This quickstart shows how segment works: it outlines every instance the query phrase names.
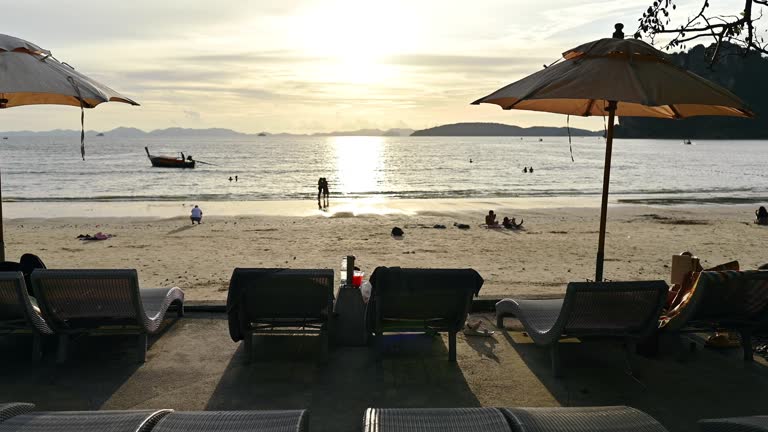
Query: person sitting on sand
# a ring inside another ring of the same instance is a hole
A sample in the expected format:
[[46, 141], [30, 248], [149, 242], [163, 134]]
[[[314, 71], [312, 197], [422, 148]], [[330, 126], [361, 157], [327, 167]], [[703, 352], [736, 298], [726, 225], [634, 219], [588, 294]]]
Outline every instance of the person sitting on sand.
[[486, 226], [491, 227], [497, 227], [499, 224], [497, 220], [497, 217], [493, 210], [489, 210], [489, 212], [487, 216], [486, 214], [485, 221]]
[[192, 210], [191, 209], [191, 214], [190, 218], [192, 222], [193, 226], [196, 221], [200, 225], [203, 213], [201, 209], [196, 204]]
[[762, 206], [754, 213], [756, 214], [756, 218], [755, 223], [757, 224], [764, 225], [768, 225], [768, 210], [763, 206]]
[[505, 228], [510, 229], [520, 229], [524, 221], [521, 218], [521, 222], [518, 224], [515, 219], [514, 216], [511, 220], [507, 217], [504, 217], [502, 222], [502, 226]]

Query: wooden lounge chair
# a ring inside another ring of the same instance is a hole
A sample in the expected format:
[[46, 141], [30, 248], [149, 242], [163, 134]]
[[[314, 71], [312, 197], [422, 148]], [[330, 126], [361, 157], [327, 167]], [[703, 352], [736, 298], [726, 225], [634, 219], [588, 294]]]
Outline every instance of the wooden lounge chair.
[[740, 334], [744, 361], [753, 361], [752, 335], [755, 331], [768, 328], [768, 271], [751, 270], [747, 271], [727, 270], [729, 271], [707, 271], [701, 272], [693, 287], [691, 296], [683, 309], [663, 324], [659, 337], [673, 336], [677, 333], [711, 331], [734, 331]]
[[35, 407], [35, 405], [30, 403], [25, 403], [13, 402], [11, 403], [0, 403], [0, 423], [12, 417], [32, 411]]
[[138, 334], [138, 359], [143, 363], [146, 359], [148, 335], [158, 333], [168, 308], [175, 306], [179, 317], [183, 316], [184, 292], [178, 288], [162, 288], [140, 289], [136, 270], [35, 270], [31, 277], [35, 294], [45, 320], [58, 336], [58, 346], [57, 361], [62, 362], [66, 359], [69, 336], [75, 334]]
[[0, 423], [0, 432], [48, 432], [52, 431], [61, 432], [150, 432], [157, 421], [172, 411], [167, 409], [161, 410], [111, 411], [67, 411], [33, 412], [17, 415]]
[[213, 432], [236, 431], [281, 432], [303, 432], [308, 430], [308, 421], [309, 416], [307, 410], [288, 410], [284, 411], [211, 411], [189, 412], [173, 412], [159, 420], [151, 432]]
[[526, 432], [668, 432], [665, 428], [653, 418], [640, 410], [624, 406], [607, 406], [601, 407], [516, 408], [505, 408], [501, 410], [510, 423], [513, 431]]
[[444, 408], [386, 409], [368, 408], [365, 413], [363, 425], [363, 432], [417, 432], [430, 431], [453, 432], [508, 432], [512, 431], [502, 412], [495, 408], [483, 407], [479, 408]]
[[710, 419], [703, 419], [698, 421], [699, 427], [701, 432], [768, 432], [768, 416], [752, 416], [750, 417], [741, 417]]
[[324, 269], [236, 268], [232, 274], [227, 299], [227, 308], [230, 336], [236, 342], [243, 340], [247, 363], [252, 357], [252, 340], [254, 334], [319, 334], [321, 338], [321, 357], [327, 359], [331, 338], [328, 333], [332, 331], [332, 323], [334, 270]]
[[40, 360], [42, 356], [42, 337], [48, 335], [52, 335], [53, 331], [42, 317], [39, 310], [35, 307], [30, 299], [23, 274], [18, 271], [15, 272], [0, 272], [0, 334], [10, 334], [27, 333], [33, 336], [33, 348], [32, 356], [35, 361]]
[[368, 326], [369, 331], [375, 334], [379, 355], [383, 350], [383, 333], [438, 331], [449, 332], [449, 361], [456, 362], [456, 335], [464, 327], [467, 315], [471, 307], [472, 297], [478, 294], [484, 281], [474, 269], [411, 269], [395, 267], [377, 267], [371, 276], [372, 292], [367, 308]]
[[507, 316], [515, 316], [520, 320], [528, 334], [536, 344], [550, 347], [552, 367], [555, 376], [559, 375], [559, 340], [568, 337], [588, 338], [592, 337], [609, 338], [616, 338], [624, 342], [627, 355], [631, 354], [632, 345], [652, 332], [656, 329], [658, 320], [669, 286], [663, 281], [653, 281], [623, 282], [573, 282], [568, 284], [564, 299], [544, 300], [528, 300], [504, 299], [496, 304], [497, 326], [503, 330], [503, 319]]

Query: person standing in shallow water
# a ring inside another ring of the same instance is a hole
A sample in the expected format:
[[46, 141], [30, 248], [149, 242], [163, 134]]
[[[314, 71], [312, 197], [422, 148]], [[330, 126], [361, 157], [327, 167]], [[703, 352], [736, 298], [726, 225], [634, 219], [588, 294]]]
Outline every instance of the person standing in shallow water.
[[323, 181], [322, 187], [323, 203], [323, 207], [327, 209], [329, 205], [329, 185], [327, 179], [323, 177], [322, 179]]

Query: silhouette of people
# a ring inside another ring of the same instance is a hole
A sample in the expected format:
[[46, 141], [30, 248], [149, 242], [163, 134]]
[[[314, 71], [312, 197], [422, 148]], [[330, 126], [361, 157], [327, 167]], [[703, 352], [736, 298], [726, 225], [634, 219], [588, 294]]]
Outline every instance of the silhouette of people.
[[756, 214], [756, 218], [755, 223], [757, 224], [764, 225], [768, 225], [768, 210], [763, 206], [762, 206], [754, 213]]
[[529, 173], [533, 173], [534, 172], [534, 168], [532, 166], [530, 167], [529, 167], [528, 171]]
[[524, 167], [523, 171], [524, 173], [528, 173], [528, 167]]
[[469, 163], [473, 163], [473, 161], [470, 157], [469, 162]]
[[329, 204], [329, 186], [326, 177], [320, 177], [318, 181], [318, 194], [317, 198], [318, 204], [318, 208], [321, 209], [328, 208]]
[[236, 174], [235, 176], [234, 179], [235, 177], [235, 182], [239, 181], [238, 180], [238, 176]]
[[228, 182], [232, 182], [233, 181], [233, 177], [230, 176], [228, 180], [230, 181]]
[[489, 210], [488, 216], [487, 214], [485, 218], [485, 223], [487, 227], [497, 227], [499, 224], [497, 220], [497, 217], [493, 210]]
[[196, 204], [192, 210], [191, 209], [191, 214], [190, 218], [193, 225], [196, 221], [199, 224], [201, 224], [202, 217], [203, 213], [201, 209]]
[[502, 226], [505, 228], [510, 229], [519, 229], [523, 224], [524, 220], [522, 218], [520, 222], [521, 223], [516, 223], [516, 221], [514, 217], [510, 220], [508, 217], [504, 217], [502, 222]]

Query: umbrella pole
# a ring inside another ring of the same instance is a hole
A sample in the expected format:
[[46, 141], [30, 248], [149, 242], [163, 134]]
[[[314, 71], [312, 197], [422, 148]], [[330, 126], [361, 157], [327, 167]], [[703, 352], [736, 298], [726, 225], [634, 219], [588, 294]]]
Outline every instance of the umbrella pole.
[[610, 176], [612, 149], [612, 145], [614, 129], [614, 122], [617, 105], [617, 101], [609, 101], [607, 108], [609, 115], [608, 124], [606, 134], [606, 146], [602, 197], [601, 206], [598, 249], [596, 261], [596, 274], [595, 281], [599, 282], [603, 280], [604, 248], [606, 229], [607, 210]]
[[1, 180], [0, 182], [0, 261], [5, 261], [5, 248], [3, 228], [2, 203], [2, 194], [1, 189], [2, 191]]

